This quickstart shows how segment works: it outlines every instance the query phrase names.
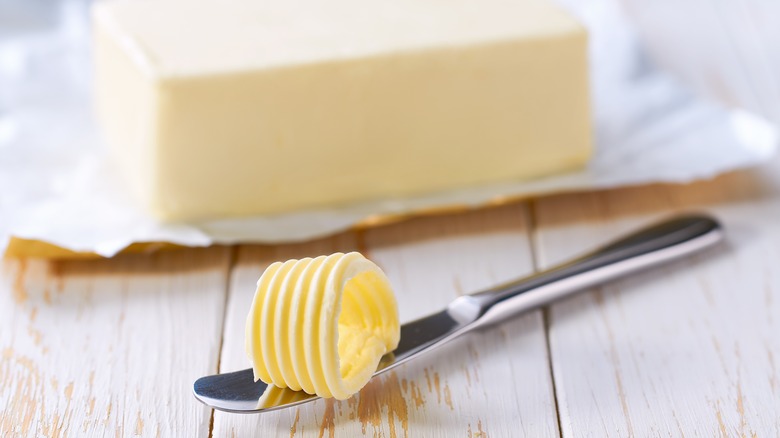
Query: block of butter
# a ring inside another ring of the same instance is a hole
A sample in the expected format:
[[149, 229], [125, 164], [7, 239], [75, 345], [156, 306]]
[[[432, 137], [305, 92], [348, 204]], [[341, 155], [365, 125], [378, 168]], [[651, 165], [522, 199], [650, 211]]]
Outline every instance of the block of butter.
[[357, 202], [427, 194], [494, 182], [532, 178], [584, 166], [591, 153], [585, 30], [572, 17], [545, 0], [277, 0], [115, 0], [97, 3], [93, 11], [96, 72], [96, 101], [104, 134], [136, 196], [161, 220], [186, 220], [288, 212]]

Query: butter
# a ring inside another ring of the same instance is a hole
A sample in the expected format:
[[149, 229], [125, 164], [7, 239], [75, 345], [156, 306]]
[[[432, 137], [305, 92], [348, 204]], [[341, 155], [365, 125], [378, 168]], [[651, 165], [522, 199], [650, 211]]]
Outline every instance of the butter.
[[236, 0], [117, 0], [97, 3], [93, 9], [96, 74], [96, 100], [106, 139], [137, 198], [159, 219], [178, 220], [278, 213], [365, 201], [434, 193], [483, 184], [538, 177], [584, 166], [591, 153], [585, 31], [574, 19], [545, 0], [336, 0], [325, 2], [306, 0], [262, 1]]
[[[253, 366], [255, 378], [274, 386], [339, 399], [345, 399], [357, 392], [370, 380], [383, 355], [397, 348], [400, 336], [397, 304], [388, 280], [380, 268], [357, 252], [273, 263], [260, 277], [246, 325], [246, 349]], [[276, 391], [263, 396], [273, 398], [284, 397], [283, 393]]]

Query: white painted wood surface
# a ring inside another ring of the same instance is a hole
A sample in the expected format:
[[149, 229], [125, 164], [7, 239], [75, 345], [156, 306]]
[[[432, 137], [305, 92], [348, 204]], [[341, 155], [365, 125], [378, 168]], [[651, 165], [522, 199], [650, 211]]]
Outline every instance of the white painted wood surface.
[[[741, 173], [685, 187], [657, 186], [551, 198], [493, 209], [420, 219], [303, 244], [269, 247], [216, 248], [124, 257], [97, 262], [4, 261], [0, 284], [0, 436], [421, 436], [777, 436], [780, 432], [780, 237], [780, 160], [760, 170]], [[358, 249], [380, 263], [397, 289], [403, 321], [440, 308], [455, 296], [530, 272], [535, 265], [545, 267], [671, 212], [690, 209], [714, 211], [728, 226], [729, 244], [710, 253], [606, 286], [554, 305], [548, 310], [547, 327], [540, 311], [459, 340], [372, 383], [358, 396], [346, 402], [319, 401], [293, 410], [252, 417], [211, 412], [191, 398], [190, 384], [199, 375], [248, 367], [243, 350], [243, 323], [256, 281], [266, 264], [282, 259]]]
[[[377, 436], [392, 437], [415, 436], [558, 436], [557, 424], [543, 324], [540, 311], [456, 341], [431, 354], [373, 381], [356, 397], [344, 402], [320, 400], [298, 408], [256, 416], [240, 416], [216, 412], [213, 436], [287, 435], [292, 436]], [[265, 266], [276, 260], [358, 249], [384, 268], [396, 291], [402, 321], [410, 320], [440, 309], [459, 294], [477, 290], [531, 272], [533, 265], [528, 236], [527, 212], [523, 204], [447, 217], [424, 218], [372, 230], [356, 236], [343, 235], [336, 238], [290, 247], [272, 249], [252, 247], [242, 248], [232, 276], [221, 366], [225, 372], [250, 366], [244, 354], [244, 323], [257, 279]]]
[[0, 437], [150, 436], [179, 437], [209, 436], [210, 409], [193, 402], [191, 383], [197, 376], [215, 371], [222, 326], [225, 290], [230, 258], [230, 249], [213, 248], [147, 256], [131, 256], [105, 261], [52, 263], [29, 261], [5, 261], [0, 282]]
[[713, 211], [728, 229], [728, 243], [717, 250], [590, 291], [553, 306], [550, 311], [549, 340], [563, 436], [704, 436], [780, 436], [780, 237], [780, 163], [776, 162], [758, 172], [738, 174], [682, 188], [660, 186], [545, 199], [535, 203], [536, 223], [535, 236], [540, 266], [548, 266], [659, 216], [692, 209]]

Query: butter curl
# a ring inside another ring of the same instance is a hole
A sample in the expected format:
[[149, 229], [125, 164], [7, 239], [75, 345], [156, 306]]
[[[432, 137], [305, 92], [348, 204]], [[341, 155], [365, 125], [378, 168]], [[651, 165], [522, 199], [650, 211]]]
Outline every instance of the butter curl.
[[283, 388], [303, 391], [323, 397], [346, 399], [361, 389], [373, 375], [383, 355], [395, 349], [399, 343], [400, 331], [397, 304], [388, 280], [379, 267], [359, 253], [352, 252], [275, 263], [269, 266], [260, 278], [246, 324], [246, 349], [253, 366], [255, 379]]

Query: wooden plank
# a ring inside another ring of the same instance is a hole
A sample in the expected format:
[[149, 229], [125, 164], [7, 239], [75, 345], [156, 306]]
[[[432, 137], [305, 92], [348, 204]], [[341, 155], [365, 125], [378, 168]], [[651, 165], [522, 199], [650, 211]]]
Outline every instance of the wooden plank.
[[[250, 416], [215, 413], [214, 436], [288, 435], [293, 436], [378, 436], [391, 437], [414, 436], [558, 436], [557, 423], [542, 318], [537, 312], [465, 337], [370, 383], [360, 394], [345, 402], [317, 401], [296, 409]], [[383, 268], [396, 289], [402, 322], [440, 309], [459, 294], [470, 292], [531, 272], [533, 267], [528, 235], [527, 213], [524, 204], [447, 216], [422, 218], [375, 229], [353, 237], [345, 235], [335, 240], [275, 249], [242, 248], [232, 277], [221, 368], [226, 371], [250, 366], [243, 352], [243, 326], [256, 281], [265, 266], [276, 260], [358, 248]]]
[[728, 232], [728, 243], [717, 250], [601, 287], [554, 305], [550, 311], [549, 341], [563, 436], [775, 436], [780, 430], [780, 301], [780, 229], [779, 162], [760, 172], [728, 175], [717, 180], [683, 187], [659, 186], [548, 198], [535, 203], [537, 253], [541, 267], [552, 265], [613, 237], [677, 210], [711, 210], [724, 222]]
[[145, 255], [124, 256], [111, 260], [49, 263], [31, 260], [5, 260], [0, 287], [0, 402], [0, 436], [209, 436], [210, 410], [196, 402], [191, 394], [191, 383], [196, 377], [215, 371], [221, 335], [230, 250], [225, 247]]
[[[534, 312], [465, 337], [399, 370], [398, 374], [408, 381], [411, 388], [419, 387], [423, 400], [418, 409], [409, 410], [409, 423], [425, 426], [423, 436], [558, 436], [556, 416], [541, 312]], [[373, 258], [382, 264], [398, 288], [400, 311], [403, 320], [413, 319], [441, 308], [460, 294], [474, 292], [533, 272], [533, 260], [529, 237], [530, 228], [526, 205], [522, 204], [491, 210], [475, 212], [454, 219], [418, 221], [410, 226], [386, 229], [367, 236], [366, 242]], [[445, 393], [439, 398], [439, 379]], [[428, 382], [432, 375], [434, 384], [432, 389]]]

